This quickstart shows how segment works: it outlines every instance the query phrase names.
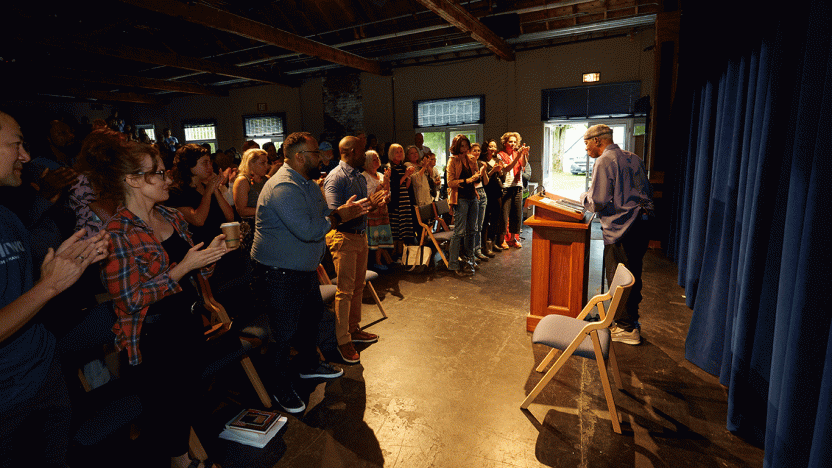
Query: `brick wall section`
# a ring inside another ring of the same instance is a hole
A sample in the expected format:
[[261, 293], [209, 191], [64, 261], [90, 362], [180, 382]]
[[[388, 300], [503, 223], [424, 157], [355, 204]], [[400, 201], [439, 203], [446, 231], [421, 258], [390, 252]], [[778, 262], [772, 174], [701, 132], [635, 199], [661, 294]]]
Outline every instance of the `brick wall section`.
[[330, 142], [335, 148], [342, 137], [348, 135], [354, 135], [363, 129], [364, 121], [363, 98], [361, 90], [360, 74], [351, 74], [339, 76], [325, 77], [323, 83], [324, 131], [321, 140]]

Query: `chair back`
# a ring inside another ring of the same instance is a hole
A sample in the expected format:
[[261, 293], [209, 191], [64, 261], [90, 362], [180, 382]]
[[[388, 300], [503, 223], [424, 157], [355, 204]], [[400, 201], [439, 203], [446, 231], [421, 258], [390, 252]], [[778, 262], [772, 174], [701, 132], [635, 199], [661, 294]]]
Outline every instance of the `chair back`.
[[446, 214], [450, 214], [450, 210], [449, 205], [447, 199], [440, 199], [435, 202], [437, 216], [441, 217], [441, 216]]
[[214, 298], [209, 282], [202, 275], [197, 273], [195, 276], [198, 284], [198, 288], [202, 296], [202, 304], [211, 314], [210, 321], [203, 318], [203, 322], [206, 327], [204, 334], [207, 340], [214, 340], [219, 338], [231, 330], [233, 322], [224, 307], [218, 302]]
[[[601, 322], [605, 324], [604, 326], [609, 326], [620, 309], [625, 306], [631, 290], [635, 282], [635, 279], [631, 272], [626, 268], [624, 264], [619, 263], [617, 267], [609, 290], [606, 294], [595, 297], [607, 296], [603, 300], [611, 300], [608, 311]], [[599, 309], [603, 306], [599, 303]]]
[[417, 216], [417, 221], [422, 227], [426, 229], [430, 229], [430, 224], [434, 218], [434, 210], [431, 204], [419, 206], [414, 205], [414, 210]]

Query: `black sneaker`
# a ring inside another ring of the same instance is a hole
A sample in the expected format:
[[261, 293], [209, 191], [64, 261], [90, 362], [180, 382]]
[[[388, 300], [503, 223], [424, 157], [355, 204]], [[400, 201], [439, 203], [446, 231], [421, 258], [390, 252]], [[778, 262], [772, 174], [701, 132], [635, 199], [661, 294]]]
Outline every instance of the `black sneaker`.
[[304, 403], [290, 384], [289, 386], [280, 389], [279, 393], [273, 395], [278, 404], [287, 412], [295, 414], [303, 412], [306, 408]]
[[325, 362], [320, 362], [318, 366], [315, 368], [299, 374], [300, 378], [305, 379], [313, 379], [317, 378], [326, 379], [332, 379], [340, 377], [344, 374], [343, 370], [337, 367], [331, 365]]

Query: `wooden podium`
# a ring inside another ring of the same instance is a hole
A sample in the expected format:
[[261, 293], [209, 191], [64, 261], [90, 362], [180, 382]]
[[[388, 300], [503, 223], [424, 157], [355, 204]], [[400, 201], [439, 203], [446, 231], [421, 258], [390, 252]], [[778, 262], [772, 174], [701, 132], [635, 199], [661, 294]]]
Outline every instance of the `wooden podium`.
[[534, 206], [535, 214], [525, 221], [533, 230], [530, 303], [530, 311], [527, 317], [527, 330], [532, 331], [543, 317], [550, 314], [557, 314], [575, 317], [580, 313], [587, 300], [586, 292], [589, 264], [590, 226], [595, 214], [556, 203], [559, 199], [579, 205], [579, 202], [552, 194], [530, 196], [526, 202], [526, 206]]

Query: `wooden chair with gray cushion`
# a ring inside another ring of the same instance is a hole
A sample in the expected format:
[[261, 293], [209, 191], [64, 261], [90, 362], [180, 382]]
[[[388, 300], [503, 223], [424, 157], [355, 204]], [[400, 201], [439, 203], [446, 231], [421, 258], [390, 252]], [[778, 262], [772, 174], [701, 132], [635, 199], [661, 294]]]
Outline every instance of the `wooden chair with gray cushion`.
[[[440, 255], [446, 267], [450, 264], [443, 250], [442, 245], [449, 244], [453, 235], [452, 231], [448, 230], [441, 218], [437, 218], [437, 211], [433, 204], [418, 206], [414, 205], [417, 221], [422, 228], [419, 245], [422, 248], [425, 244], [425, 239], [429, 238]], [[445, 230], [434, 230], [434, 225], [437, 220], [441, 221], [440, 228]], [[443, 200], [437, 203], [444, 202], [447, 207], [447, 201]]]
[[[323, 265], [319, 264], [317, 271], [319, 281], [322, 295], [325, 304], [331, 303], [334, 299], [337, 288], [333, 283], [337, 284], [337, 278], [330, 279]], [[380, 299], [371, 282], [379, 278], [378, 273], [368, 269], [365, 274], [365, 281], [366, 287], [370, 292], [383, 317], [387, 319], [387, 316]]]
[[[542, 344], [553, 348], [535, 370], [541, 373], [552, 360], [558, 351], [562, 350], [561, 355], [523, 402], [521, 408], [526, 409], [561, 368], [569, 357], [573, 355], [596, 360], [614, 431], [620, 434], [621, 428], [606, 368], [606, 359], [610, 361], [614, 378], [619, 389], [623, 386], [621, 381], [609, 330], [617, 311], [625, 306], [627, 299], [635, 281], [633, 275], [623, 264], [618, 264], [609, 292], [592, 297], [576, 318], [554, 314], [545, 316], [535, 328], [532, 341], [536, 344]], [[588, 322], [584, 320], [594, 307], [598, 309], [600, 320], [596, 322]], [[604, 301], [610, 301], [609, 310], [605, 312]]]

